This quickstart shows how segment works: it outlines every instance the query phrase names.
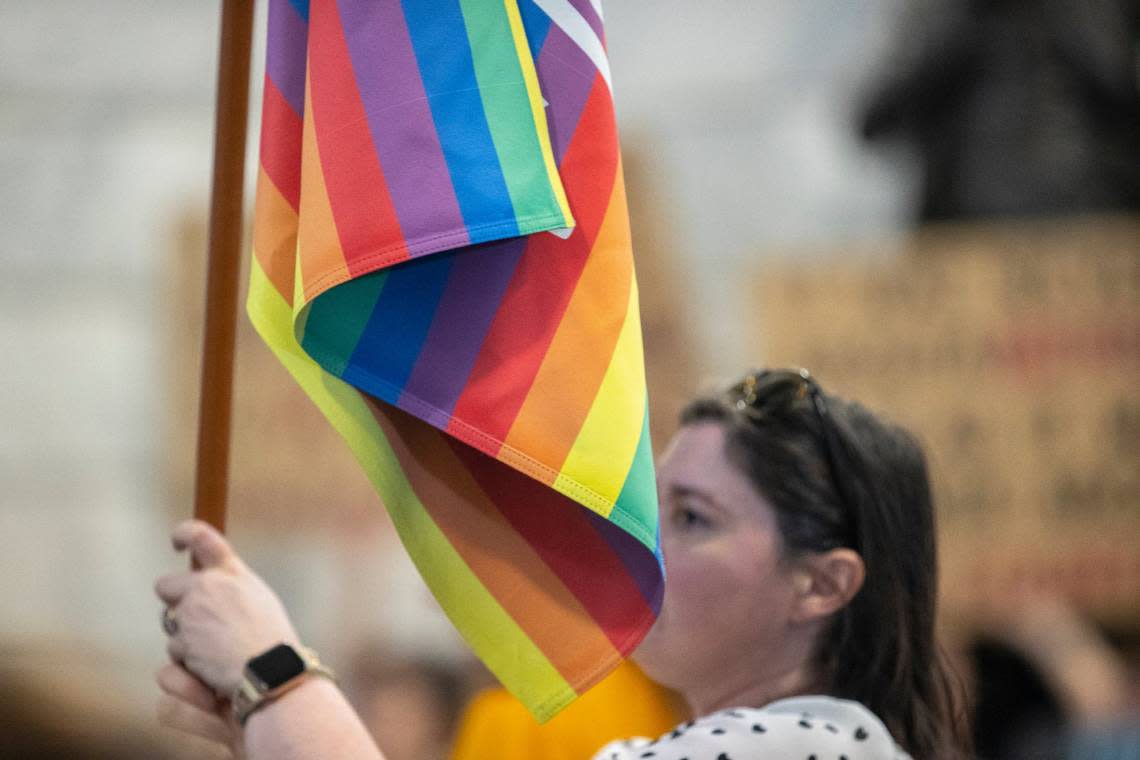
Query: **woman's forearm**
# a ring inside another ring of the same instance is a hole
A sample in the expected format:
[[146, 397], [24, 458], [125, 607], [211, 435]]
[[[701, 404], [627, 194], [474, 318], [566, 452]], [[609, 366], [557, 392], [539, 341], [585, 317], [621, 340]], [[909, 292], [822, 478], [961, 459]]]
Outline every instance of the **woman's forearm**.
[[250, 715], [245, 726], [243, 743], [247, 760], [325, 760], [332, 757], [341, 760], [383, 760], [383, 756], [359, 718], [337, 686], [330, 680], [320, 677], [309, 677], [302, 683]]

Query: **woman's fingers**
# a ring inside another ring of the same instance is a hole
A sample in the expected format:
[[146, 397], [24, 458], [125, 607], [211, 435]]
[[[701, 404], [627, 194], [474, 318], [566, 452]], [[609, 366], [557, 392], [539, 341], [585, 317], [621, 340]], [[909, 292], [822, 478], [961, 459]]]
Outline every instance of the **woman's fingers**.
[[176, 730], [229, 746], [232, 740], [231, 728], [222, 718], [211, 712], [207, 712], [168, 694], [164, 694], [160, 696], [157, 708], [158, 720], [160, 724]]
[[155, 584], [155, 591], [158, 597], [169, 606], [176, 606], [188, 589], [192, 581], [192, 576], [188, 573], [173, 573], [159, 577]]
[[196, 520], [188, 520], [179, 524], [172, 533], [172, 543], [177, 551], [189, 550], [195, 568], [205, 569], [222, 565], [235, 560], [236, 556], [228, 543], [220, 533], [207, 523]]
[[218, 701], [212, 691], [198, 679], [177, 664], [166, 664], [156, 672], [156, 679], [163, 692], [158, 704], [158, 720], [162, 725], [212, 741], [232, 747], [235, 738], [234, 727], [220, 710]]
[[188, 651], [188, 649], [184, 641], [176, 635], [168, 637], [166, 648], [168, 656], [173, 663], [181, 663], [185, 661]]
[[169, 663], [160, 668], [156, 675], [156, 679], [162, 691], [169, 695], [204, 711], [212, 712], [216, 711], [218, 702], [214, 692], [197, 678], [180, 666], [173, 663]]

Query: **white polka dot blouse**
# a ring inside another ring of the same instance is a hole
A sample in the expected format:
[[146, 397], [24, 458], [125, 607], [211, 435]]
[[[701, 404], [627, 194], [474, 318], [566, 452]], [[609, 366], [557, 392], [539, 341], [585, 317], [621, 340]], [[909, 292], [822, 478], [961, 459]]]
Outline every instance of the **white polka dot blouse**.
[[592, 760], [910, 760], [909, 756], [897, 745], [882, 722], [861, 703], [824, 696], [805, 696], [779, 700], [761, 708], [737, 708], [720, 711], [680, 725], [657, 739], [637, 738], [612, 742], [601, 749]]

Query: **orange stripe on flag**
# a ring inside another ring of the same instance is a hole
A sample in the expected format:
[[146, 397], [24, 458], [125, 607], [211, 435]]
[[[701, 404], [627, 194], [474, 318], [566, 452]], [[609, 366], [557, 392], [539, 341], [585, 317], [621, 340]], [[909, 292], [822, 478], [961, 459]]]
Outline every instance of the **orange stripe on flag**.
[[613, 352], [627, 314], [633, 265], [629, 255], [630, 233], [625, 203], [624, 185], [618, 171], [607, 213], [588, 261], [544, 360], [505, 442], [507, 446], [528, 453], [554, 470], [560, 470], [576, 439], [613, 357]]
[[296, 245], [297, 213], [283, 196], [263, 169], [258, 170], [255, 207], [255, 223], [253, 233], [253, 250], [263, 270], [274, 287], [288, 303], [292, 303], [295, 269], [293, 257]]
[[311, 99], [311, 88], [307, 85], [302, 157], [302, 191], [300, 207], [299, 241], [300, 267], [303, 277], [303, 285], [306, 301], [317, 295], [311, 283], [321, 277], [349, 278], [349, 271], [344, 259], [322, 170], [316, 136]]

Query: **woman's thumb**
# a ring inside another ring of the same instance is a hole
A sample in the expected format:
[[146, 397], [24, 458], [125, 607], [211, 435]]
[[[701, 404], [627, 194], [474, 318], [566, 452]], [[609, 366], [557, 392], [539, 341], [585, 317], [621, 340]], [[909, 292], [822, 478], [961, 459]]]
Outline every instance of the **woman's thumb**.
[[218, 566], [236, 558], [232, 548], [223, 536], [209, 524], [198, 520], [188, 520], [179, 524], [172, 533], [172, 543], [177, 551], [188, 550], [195, 568], [204, 569]]

